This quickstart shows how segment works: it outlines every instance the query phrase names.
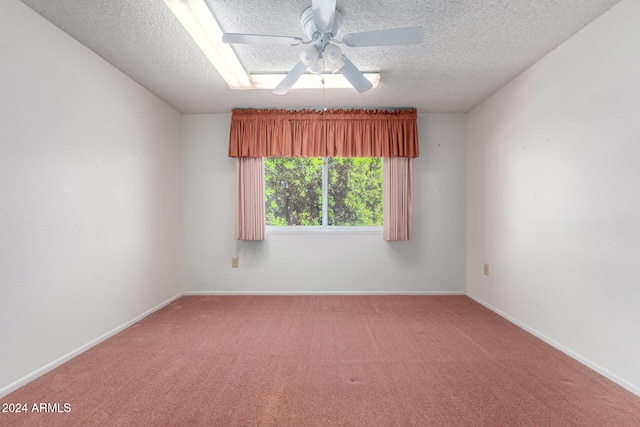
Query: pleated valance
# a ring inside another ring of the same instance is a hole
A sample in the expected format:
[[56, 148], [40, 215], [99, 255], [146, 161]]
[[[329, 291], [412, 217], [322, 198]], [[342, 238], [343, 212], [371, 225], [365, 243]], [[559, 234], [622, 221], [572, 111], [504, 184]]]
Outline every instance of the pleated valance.
[[279, 156], [302, 157], [404, 157], [413, 158], [419, 156], [417, 124], [417, 114], [415, 109], [388, 110], [264, 110], [253, 110], [233, 109], [232, 114], [229, 149], [229, 157], [266, 157]]

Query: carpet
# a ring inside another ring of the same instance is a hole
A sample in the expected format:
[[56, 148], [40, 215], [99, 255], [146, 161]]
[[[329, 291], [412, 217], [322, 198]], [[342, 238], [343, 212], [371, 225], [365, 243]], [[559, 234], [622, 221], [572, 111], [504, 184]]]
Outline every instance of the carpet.
[[25, 405], [26, 412], [0, 412], [0, 426], [455, 426], [640, 426], [640, 398], [521, 329], [467, 297], [460, 296], [185, 296], [0, 400], [3, 405]]

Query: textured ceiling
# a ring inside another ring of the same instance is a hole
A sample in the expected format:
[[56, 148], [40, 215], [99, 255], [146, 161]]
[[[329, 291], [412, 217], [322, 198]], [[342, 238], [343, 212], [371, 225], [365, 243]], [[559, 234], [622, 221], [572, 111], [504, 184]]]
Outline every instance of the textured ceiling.
[[[614, 5], [620, 0], [437, 0], [408, 2], [404, 0], [337, 0], [337, 6], [344, 16], [342, 28], [337, 38], [348, 33], [400, 27], [423, 26], [426, 40], [420, 45], [384, 47], [353, 48], [343, 47], [343, 51], [361, 71], [381, 71], [380, 86], [361, 95], [352, 89], [312, 90], [293, 90], [284, 96], [272, 95], [269, 90], [236, 91], [229, 89], [162, 0], [21, 0], [26, 4], [146, 88], [183, 113], [228, 113], [233, 108], [416, 107], [419, 112], [466, 112], [497, 90]], [[311, 5], [311, 0], [206, 0], [224, 32], [285, 35], [307, 38], [299, 25], [301, 13]], [[235, 45], [234, 49], [247, 72], [286, 72], [297, 62], [299, 53], [305, 47]]]

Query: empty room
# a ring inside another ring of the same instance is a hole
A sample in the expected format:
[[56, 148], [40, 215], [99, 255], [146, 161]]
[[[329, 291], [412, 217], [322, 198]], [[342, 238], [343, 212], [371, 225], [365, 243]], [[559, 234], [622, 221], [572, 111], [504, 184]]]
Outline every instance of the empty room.
[[176, 425], [181, 426], [640, 426], [640, 51], [639, 0], [374, 1], [370, 0], [221, 1], [207, 0], [0, 0], [0, 426]]

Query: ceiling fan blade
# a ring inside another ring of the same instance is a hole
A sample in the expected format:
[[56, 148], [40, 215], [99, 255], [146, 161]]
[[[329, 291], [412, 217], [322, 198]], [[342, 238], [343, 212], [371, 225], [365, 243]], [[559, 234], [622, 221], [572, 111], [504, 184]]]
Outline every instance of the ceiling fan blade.
[[284, 36], [262, 35], [248, 34], [226, 33], [222, 35], [222, 40], [224, 43], [247, 44], [279, 45], [293, 46], [298, 45], [303, 43], [303, 38]]
[[302, 61], [299, 61], [287, 74], [283, 79], [276, 87], [271, 93], [278, 95], [282, 95], [286, 94], [289, 90], [296, 82], [305, 71], [307, 67]]
[[334, 19], [336, 7], [336, 0], [312, 0], [312, 6], [313, 10], [314, 22], [317, 30], [322, 33], [331, 32], [333, 28]]
[[368, 80], [358, 68], [344, 55], [342, 55], [342, 59], [344, 62], [344, 66], [340, 69], [340, 73], [344, 76], [359, 93], [365, 92], [373, 87], [372, 83]]
[[408, 28], [403, 28], [365, 32], [350, 34], [344, 36], [343, 41], [347, 46], [352, 47], [384, 46], [397, 45], [419, 44], [423, 41], [424, 31], [422, 27], [412, 27]]

